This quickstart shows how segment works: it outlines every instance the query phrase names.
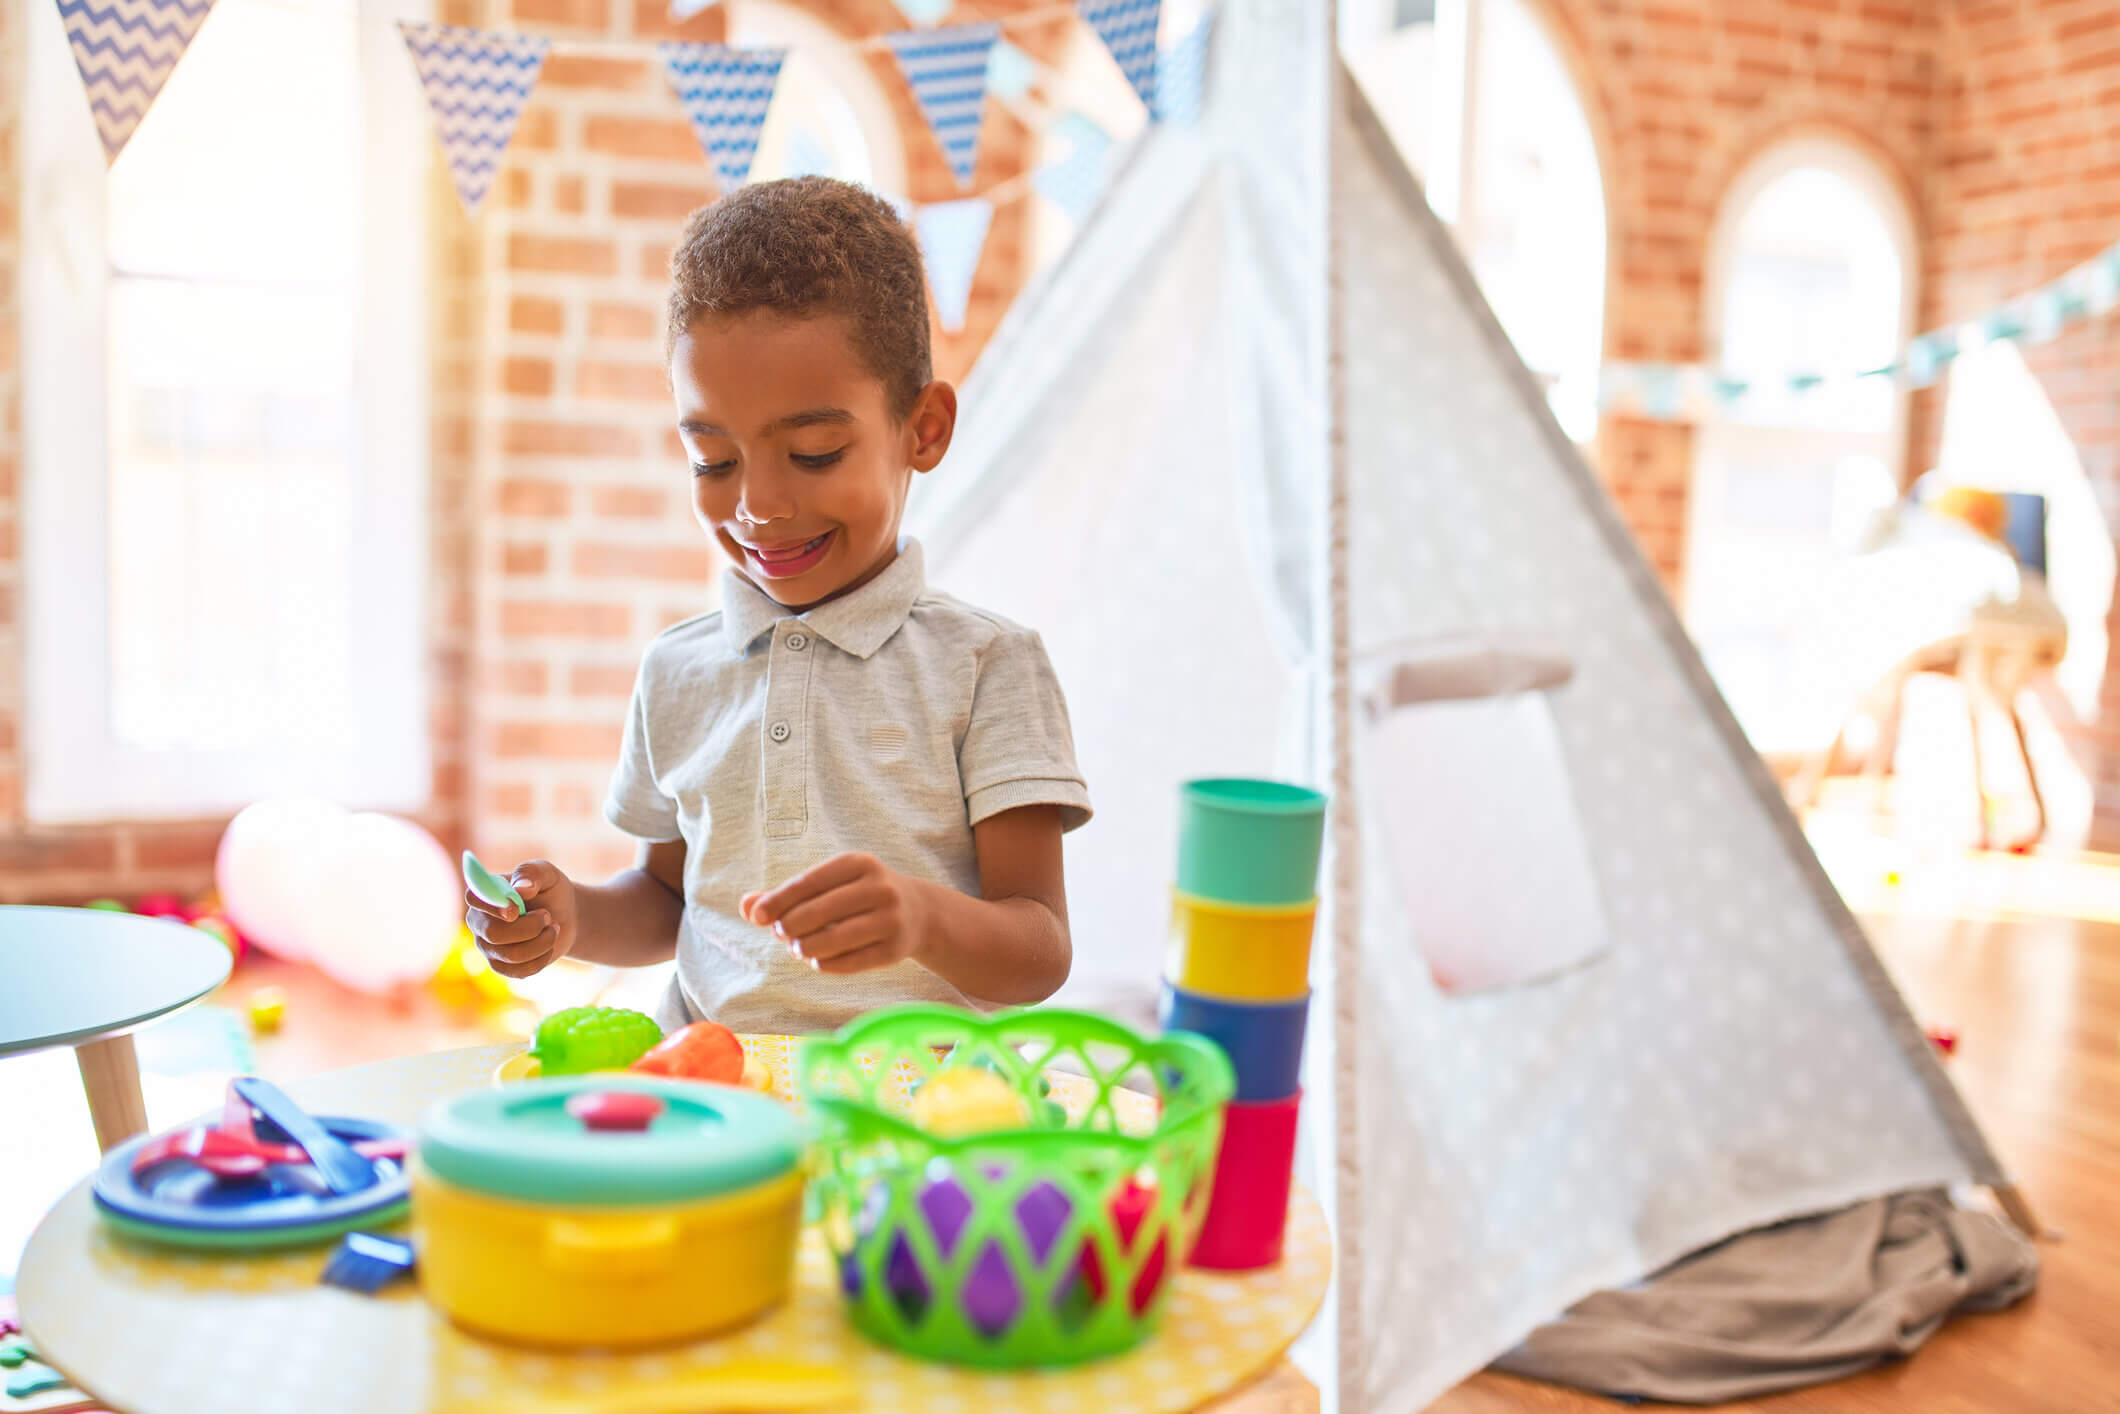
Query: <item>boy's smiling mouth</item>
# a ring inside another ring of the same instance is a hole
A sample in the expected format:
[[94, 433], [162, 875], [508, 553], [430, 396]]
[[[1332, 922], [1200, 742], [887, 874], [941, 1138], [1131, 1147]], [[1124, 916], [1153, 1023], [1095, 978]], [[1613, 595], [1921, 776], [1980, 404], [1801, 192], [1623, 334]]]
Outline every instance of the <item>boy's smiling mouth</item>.
[[820, 563], [831, 547], [836, 531], [831, 531], [806, 542], [789, 542], [768, 546], [739, 541], [746, 558], [759, 573], [770, 579], [790, 579], [806, 573]]

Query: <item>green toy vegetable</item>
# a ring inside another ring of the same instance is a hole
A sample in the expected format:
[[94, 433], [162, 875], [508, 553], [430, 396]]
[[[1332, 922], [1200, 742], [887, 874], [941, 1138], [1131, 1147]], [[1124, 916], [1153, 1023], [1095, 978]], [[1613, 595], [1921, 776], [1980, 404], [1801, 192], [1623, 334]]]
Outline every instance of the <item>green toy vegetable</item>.
[[538, 1060], [540, 1073], [546, 1077], [627, 1068], [662, 1039], [661, 1029], [651, 1018], [639, 1012], [621, 1008], [583, 1006], [566, 1009], [549, 1016], [539, 1025], [530, 1054]]

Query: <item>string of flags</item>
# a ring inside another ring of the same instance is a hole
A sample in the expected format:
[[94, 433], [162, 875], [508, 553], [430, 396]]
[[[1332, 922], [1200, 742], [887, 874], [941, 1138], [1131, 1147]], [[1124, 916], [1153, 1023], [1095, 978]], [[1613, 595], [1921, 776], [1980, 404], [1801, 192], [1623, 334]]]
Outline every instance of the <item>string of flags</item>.
[[1957, 358], [1999, 341], [2032, 346], [2050, 342], [2069, 326], [2106, 315], [2120, 305], [2120, 241], [2044, 285], [2003, 302], [1980, 315], [1914, 336], [1893, 361], [1867, 369], [1831, 372], [1801, 371], [1768, 378], [1749, 377], [1704, 366], [1631, 362], [1604, 364], [1599, 373], [1599, 406], [1659, 421], [1695, 421], [1712, 411], [1774, 399], [1803, 398], [1881, 382], [1917, 389], [1932, 386]]

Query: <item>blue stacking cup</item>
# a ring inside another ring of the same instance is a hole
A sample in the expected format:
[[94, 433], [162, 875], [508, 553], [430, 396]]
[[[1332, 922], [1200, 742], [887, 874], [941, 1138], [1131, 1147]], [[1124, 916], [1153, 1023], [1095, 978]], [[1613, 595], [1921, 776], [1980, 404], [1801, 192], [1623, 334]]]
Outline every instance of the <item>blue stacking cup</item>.
[[1284, 1100], [1300, 1090], [1301, 1059], [1310, 998], [1308, 993], [1292, 1001], [1240, 1002], [1205, 996], [1165, 983], [1159, 1008], [1159, 1019], [1164, 1031], [1189, 1031], [1215, 1041], [1228, 1053], [1236, 1073], [1236, 1101], [1247, 1103]]
[[1181, 892], [1214, 902], [1289, 907], [1315, 899], [1327, 797], [1316, 790], [1276, 781], [1248, 779], [1204, 779], [1187, 782], [1182, 789], [1177, 887]]

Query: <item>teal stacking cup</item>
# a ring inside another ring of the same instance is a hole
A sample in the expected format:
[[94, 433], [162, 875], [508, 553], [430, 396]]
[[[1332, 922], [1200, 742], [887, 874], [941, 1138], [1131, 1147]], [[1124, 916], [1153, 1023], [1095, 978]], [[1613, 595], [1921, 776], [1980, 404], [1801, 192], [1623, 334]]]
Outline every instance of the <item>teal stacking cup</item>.
[[1215, 902], [1252, 905], [1296, 905], [1314, 900], [1327, 796], [1314, 790], [1277, 781], [1232, 778], [1193, 780], [1182, 787], [1177, 888], [1184, 893]]

